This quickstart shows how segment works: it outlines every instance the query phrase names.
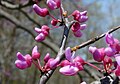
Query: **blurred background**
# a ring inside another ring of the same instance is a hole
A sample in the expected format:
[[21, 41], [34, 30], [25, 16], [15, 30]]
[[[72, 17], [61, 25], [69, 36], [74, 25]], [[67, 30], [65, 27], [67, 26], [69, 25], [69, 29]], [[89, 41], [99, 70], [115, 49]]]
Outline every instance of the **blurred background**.
[[[36, 35], [35, 30], [34, 32], [34, 27], [40, 27], [44, 24], [45, 24], [52, 28], [50, 22], [52, 19], [48, 16], [44, 18], [43, 18], [39, 16], [33, 11], [32, 6], [35, 2], [32, 0], [0, 0], [0, 84], [37, 84], [39, 80], [40, 73], [33, 65], [31, 68], [24, 70], [20, 70], [16, 68], [14, 63], [16, 59], [16, 54], [18, 51], [25, 55], [25, 54], [30, 53], [31, 53], [32, 49], [35, 45], [39, 45], [39, 50], [41, 54], [41, 61], [42, 65], [44, 63], [42, 60], [45, 54], [48, 52], [50, 53], [52, 57], [55, 57], [59, 48], [62, 37], [63, 28], [53, 29], [55, 30], [50, 31], [50, 36], [44, 41], [39, 43], [34, 40], [34, 38]], [[75, 9], [82, 11], [87, 10], [88, 12], [89, 19], [86, 23], [88, 26], [86, 30], [82, 31], [84, 35], [80, 38], [75, 38], [71, 31], [70, 32], [66, 46], [75, 47], [73, 46], [78, 45], [90, 39], [107, 31], [112, 28], [120, 25], [120, 0], [62, 0], [63, 4], [63, 6], [68, 12], [68, 14], [71, 14]], [[80, 71], [78, 75], [74, 76], [64, 76], [59, 73], [58, 68], [50, 79], [47, 84], [79, 84], [81, 78], [89, 84], [89, 83], [100, 79], [98, 78], [103, 76], [97, 71], [88, 66], [85, 66], [85, 70], [84, 71]], [[79, 54], [82, 58], [98, 65], [97, 63], [92, 60], [92, 56], [91, 55], [88, 51], [88, 46], [78, 50], [76, 54]], [[104, 39], [102, 39], [97, 42], [91, 45], [94, 46], [101, 47], [105, 47], [106, 45]], [[54, 15], [56, 18], [60, 18], [59, 11], [58, 9], [53, 11], [50, 10], [50, 13]], [[40, 1], [39, 5], [42, 7], [47, 7], [46, 4], [46, 0], [38, 0]], [[113, 34], [116, 38], [120, 39], [120, 30], [118, 30], [113, 33]], [[101, 67], [100, 63], [98, 67]]]

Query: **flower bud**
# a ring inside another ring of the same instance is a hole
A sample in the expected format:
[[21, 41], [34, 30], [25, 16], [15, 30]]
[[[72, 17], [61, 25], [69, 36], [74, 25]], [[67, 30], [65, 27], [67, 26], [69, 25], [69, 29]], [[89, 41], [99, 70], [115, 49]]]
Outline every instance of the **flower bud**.
[[116, 50], [115, 49], [111, 47], [107, 47], [106, 49], [105, 47], [105, 54], [110, 57], [114, 56], [116, 52]]
[[79, 30], [80, 28], [80, 24], [77, 22], [73, 24], [71, 29], [72, 29], [73, 32], [75, 32]]
[[47, 4], [50, 9], [53, 10], [59, 8], [61, 4], [61, 0], [47, 0]]
[[53, 19], [51, 22], [52, 25], [55, 26], [57, 26], [55, 25], [59, 22], [57, 20]]
[[40, 53], [38, 52], [38, 48], [39, 47], [35, 46], [32, 51], [32, 58], [35, 60], [40, 58]]
[[74, 35], [77, 37], [81, 37], [82, 36], [82, 32], [79, 30], [75, 32], [74, 31]]
[[39, 16], [44, 17], [48, 15], [49, 15], [48, 9], [46, 8], [41, 8], [36, 4], [34, 4], [33, 7], [34, 10]]
[[44, 40], [45, 40], [45, 35], [42, 33], [41, 33], [34, 39], [39, 42], [40, 42]]

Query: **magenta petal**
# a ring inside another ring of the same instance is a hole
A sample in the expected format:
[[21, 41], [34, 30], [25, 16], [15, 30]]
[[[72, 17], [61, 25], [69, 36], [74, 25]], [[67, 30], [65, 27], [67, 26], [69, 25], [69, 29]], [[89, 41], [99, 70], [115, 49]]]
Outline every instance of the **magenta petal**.
[[67, 47], [65, 51], [65, 55], [67, 60], [71, 61], [72, 59], [71, 55], [72, 57], [71, 48], [69, 47]]
[[73, 66], [68, 65], [66, 66], [65, 66], [61, 68], [60, 68], [59, 72], [65, 75], [70, 75], [68, 76], [76, 75], [79, 70], [78, 68]]
[[117, 69], [115, 71], [116, 76], [120, 76], [120, 66], [117, 66]]
[[43, 17], [44, 17], [49, 14], [48, 9], [46, 8], [41, 8], [36, 4], [34, 4], [33, 7], [34, 11], [39, 15]]
[[116, 60], [118, 65], [120, 66], [120, 54], [116, 54], [115, 57]]
[[77, 37], [81, 37], [82, 36], [82, 32], [79, 30], [75, 32], [74, 31], [74, 35]]
[[82, 11], [84, 12], [80, 12], [80, 14], [86, 16], [87, 15], [87, 11]]
[[34, 55], [34, 53], [38, 53], [38, 48], [39, 47], [35, 46], [32, 51], [32, 55]]
[[35, 27], [35, 31], [38, 33], [41, 33], [42, 32], [40, 28]]
[[87, 21], [88, 20], [88, 16], [81, 16], [81, 19], [80, 17], [79, 22], [82, 22], [80, 23]]
[[16, 60], [15, 63], [16, 67], [20, 69], [24, 69], [28, 67], [27, 62], [25, 61]]
[[80, 30], [82, 30], [86, 29], [87, 25], [86, 24], [82, 24], [80, 27]]
[[23, 55], [19, 52], [17, 54], [17, 58], [22, 61], [25, 61], [25, 59]]
[[73, 33], [74, 32], [78, 31], [81, 27], [79, 23], [77, 22], [73, 24], [71, 30], [72, 28]]
[[53, 10], [57, 8], [57, 5], [55, 1], [53, 0], [47, 0], [47, 4], [50, 9]]
[[50, 54], [48, 53], [47, 53], [44, 58], [44, 62], [47, 63], [50, 58]]
[[60, 64], [61, 67], [63, 67], [71, 64], [70, 63], [68, 60], [63, 60]]
[[39, 42], [40, 42], [44, 40], [45, 39], [45, 35], [42, 33], [41, 33], [34, 39]]
[[106, 48], [105, 49], [105, 54], [110, 57], [115, 55], [116, 51], [114, 48], [108, 47]]
[[58, 63], [59, 63], [59, 59], [55, 58], [57, 59], [55, 59], [51, 61], [50, 62], [50, 68], [53, 69], [56, 67], [57, 67]]
[[114, 43], [114, 39], [112, 35], [113, 34], [106, 33], [105, 39], [108, 44], [113, 45]]
[[28, 54], [26, 55], [25, 56], [25, 57], [28, 67], [30, 67], [32, 63], [32, 57]]
[[96, 49], [93, 54], [93, 56], [94, 60], [95, 60], [99, 62], [103, 60], [105, 55], [104, 52], [105, 51], [101, 48], [102, 49]]
[[93, 54], [97, 48], [95, 47], [90, 46], [89, 49], [89, 51]]

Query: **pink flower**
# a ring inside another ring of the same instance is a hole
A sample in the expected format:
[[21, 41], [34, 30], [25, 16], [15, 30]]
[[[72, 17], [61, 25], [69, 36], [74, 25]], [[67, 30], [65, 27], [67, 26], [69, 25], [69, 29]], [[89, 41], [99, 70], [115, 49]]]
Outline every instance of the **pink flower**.
[[72, 75], [70, 76], [75, 75], [76, 75], [78, 71], [79, 71], [83, 70], [83, 66], [84, 60], [78, 56], [76, 57], [74, 57], [74, 52], [72, 55], [71, 50], [69, 46], [65, 51], [65, 55], [67, 60], [62, 61], [60, 65], [62, 68], [61, 67], [59, 71], [61, 71], [59, 72], [65, 75]]
[[47, 63], [50, 58], [51, 58], [49, 53], [47, 53], [44, 58], [44, 62]]
[[120, 49], [120, 43], [118, 39], [114, 38], [113, 38], [112, 34], [107, 33], [105, 37], [105, 39], [108, 45], [109, 46], [117, 52], [115, 53], [119, 53]]
[[81, 23], [82, 23], [86, 21], [87, 21], [88, 17], [87, 15], [86, 17], [87, 11], [80, 12], [77, 10], [75, 10], [72, 14], [72, 16], [75, 18], [73, 19]]
[[115, 74], [116, 76], [120, 76], [120, 66], [117, 66], [116, 71], [115, 69]]
[[53, 10], [59, 8], [61, 4], [61, 0], [47, 0], [47, 4], [50, 9]]
[[80, 24], [77, 22], [75, 22], [72, 26], [72, 28], [71, 28], [73, 32], [75, 32], [79, 30], [80, 28]]
[[77, 22], [75, 22], [72, 26], [71, 28], [73, 32], [76, 37], [81, 37], [82, 35], [81, 30], [83, 30], [87, 27], [86, 24], [79, 25], [81, 24]]
[[120, 66], [120, 54], [117, 54], [114, 56], [116, 61], [119, 66]]
[[38, 52], [38, 48], [39, 47], [35, 46], [32, 51], [32, 59], [34, 59], [35, 60], [40, 58], [40, 53]]
[[44, 58], [45, 66], [46, 69], [52, 69], [56, 68], [59, 63], [60, 60], [57, 58], [56, 59], [52, 58], [51, 58], [49, 53], [48, 52]]
[[105, 47], [105, 54], [110, 57], [114, 56], [116, 52], [116, 50], [115, 49], [111, 47], [107, 47], [106, 49]]
[[51, 23], [54, 27], [55, 26], [57, 25], [58, 21], [54, 19], [51, 21]]
[[48, 36], [50, 28], [48, 26], [44, 25], [40, 28], [42, 29], [36, 28], [35, 29], [35, 30], [38, 34], [38, 36], [36, 36], [35, 40], [39, 42], [43, 41], [44, 39], [45, 41], [46, 36]]
[[39, 16], [44, 17], [48, 15], [49, 15], [48, 9], [46, 8], [41, 8], [36, 4], [34, 4], [33, 7], [34, 10]]
[[113, 34], [106, 33], [105, 39], [108, 44], [113, 45], [114, 43], [114, 39], [112, 35]]
[[82, 32], [79, 30], [75, 32], [74, 31], [74, 35], [77, 37], [81, 37], [82, 36]]
[[89, 50], [93, 55], [94, 60], [100, 62], [104, 59], [105, 55], [104, 50], [104, 48], [97, 49], [96, 47], [89, 47]]
[[17, 54], [17, 60], [15, 62], [16, 67], [20, 69], [25, 69], [30, 67], [32, 63], [32, 57], [28, 54], [24, 56], [19, 52]]

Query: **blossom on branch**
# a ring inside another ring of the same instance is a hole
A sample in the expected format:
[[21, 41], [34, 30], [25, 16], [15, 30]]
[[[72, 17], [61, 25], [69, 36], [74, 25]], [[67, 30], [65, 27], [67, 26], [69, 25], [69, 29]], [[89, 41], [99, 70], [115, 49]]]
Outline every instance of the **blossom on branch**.
[[41, 8], [36, 4], [34, 4], [33, 7], [34, 10], [39, 16], [44, 17], [50, 14], [49, 13], [49, 12], [47, 8]]
[[47, 0], [47, 4], [50, 9], [53, 10], [59, 8], [61, 4], [61, 0]]
[[35, 30], [38, 34], [35, 38], [36, 41], [40, 42], [44, 40], [45, 40], [46, 36], [48, 36], [50, 28], [48, 26], [44, 25], [40, 28], [42, 29], [36, 27]]
[[24, 57], [19, 51], [17, 54], [17, 60], [15, 62], [16, 67], [20, 69], [25, 69], [30, 67], [32, 63], [32, 57], [28, 54], [27, 53]]
[[83, 70], [84, 61], [80, 56], [76, 56], [76, 58], [74, 54], [76, 53], [72, 52], [74, 53], [71, 53], [71, 50], [69, 46], [65, 51], [65, 55], [67, 60], [62, 61], [60, 65], [62, 68], [61, 67], [59, 71], [61, 71], [59, 72], [65, 75], [71, 75], [69, 76], [75, 75], [78, 73], [76, 72]]

